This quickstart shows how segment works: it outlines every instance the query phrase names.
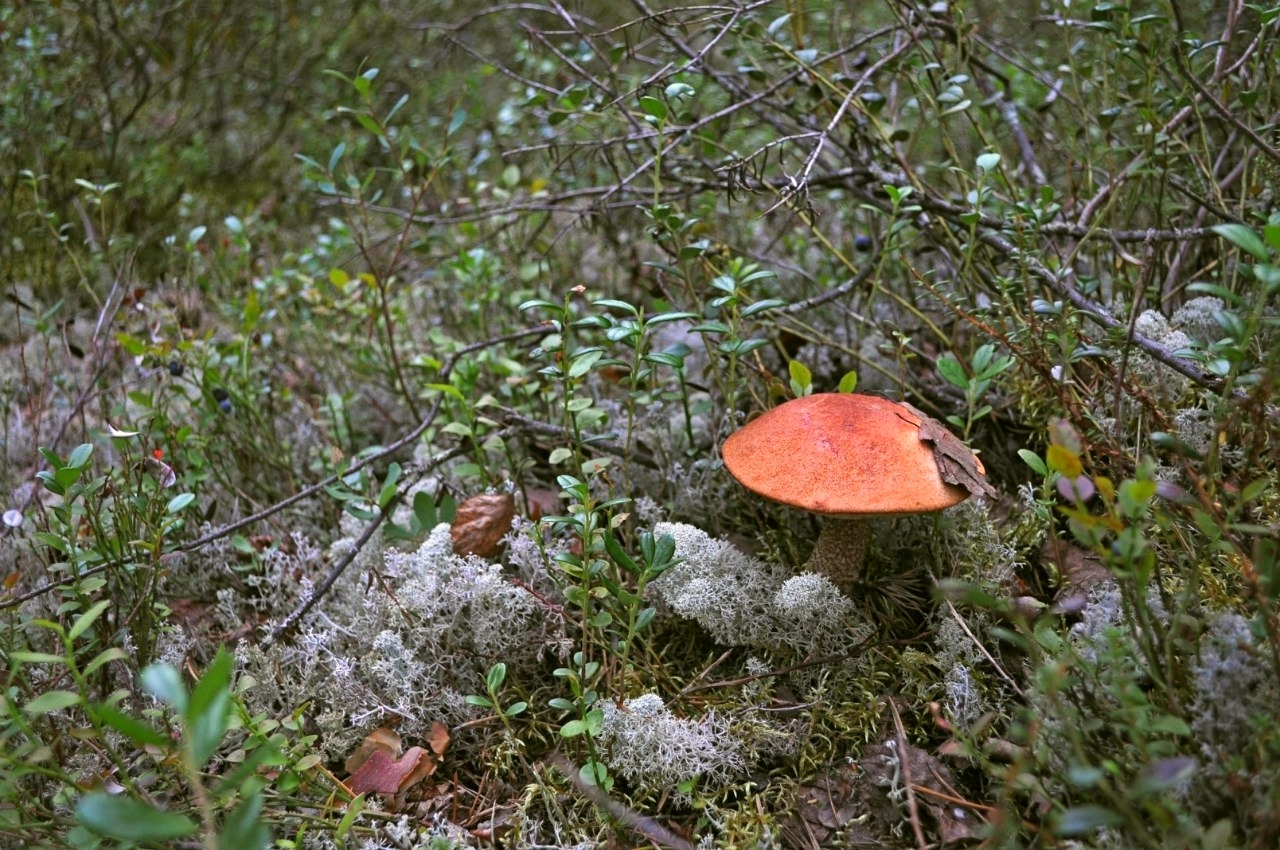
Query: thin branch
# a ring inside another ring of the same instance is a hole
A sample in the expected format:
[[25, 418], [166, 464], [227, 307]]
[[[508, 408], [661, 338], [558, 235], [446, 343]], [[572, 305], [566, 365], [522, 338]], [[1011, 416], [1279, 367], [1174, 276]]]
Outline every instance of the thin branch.
[[902, 770], [902, 783], [906, 791], [910, 821], [919, 850], [927, 850], [929, 845], [925, 838], [920, 818], [919, 808], [915, 793], [909, 754], [909, 748], [904, 727], [896, 703], [896, 699], [890, 698], [889, 703], [896, 731], [895, 740], [897, 754]]
[[603, 790], [584, 781], [577, 766], [557, 750], [550, 754], [546, 759], [573, 784], [577, 791], [624, 826], [639, 834], [652, 843], [674, 850], [695, 850], [695, 844], [676, 834], [655, 820], [631, 809], [613, 799]]

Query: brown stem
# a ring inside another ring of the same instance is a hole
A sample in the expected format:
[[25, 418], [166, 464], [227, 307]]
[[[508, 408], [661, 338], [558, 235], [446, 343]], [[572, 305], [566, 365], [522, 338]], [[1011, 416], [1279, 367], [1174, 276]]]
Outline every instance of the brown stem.
[[816, 545], [809, 560], [813, 570], [829, 578], [843, 592], [847, 594], [858, 578], [868, 547], [870, 536], [870, 525], [866, 519], [826, 517]]

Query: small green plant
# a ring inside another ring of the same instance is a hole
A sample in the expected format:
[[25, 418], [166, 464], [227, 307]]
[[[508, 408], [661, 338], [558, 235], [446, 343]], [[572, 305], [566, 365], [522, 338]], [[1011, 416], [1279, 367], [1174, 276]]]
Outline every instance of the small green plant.
[[1013, 355], [996, 356], [996, 346], [987, 342], [975, 350], [966, 369], [953, 352], [947, 352], [937, 358], [936, 364], [937, 372], [949, 383], [965, 393], [966, 412], [964, 416], [948, 415], [947, 421], [961, 430], [966, 441], [971, 437], [974, 424], [992, 412], [992, 406], [985, 400], [994, 380], [1015, 364]]
[[565, 683], [569, 689], [572, 698], [556, 697], [549, 701], [550, 707], [568, 716], [560, 726], [559, 733], [563, 739], [582, 741], [586, 752], [586, 758], [579, 771], [579, 778], [588, 785], [608, 791], [613, 787], [614, 779], [603, 761], [599, 741], [603, 731], [604, 716], [600, 694], [594, 685], [602, 671], [599, 661], [586, 661], [583, 652], [579, 651], [572, 656], [573, 666], [556, 668], [554, 675]]
[[[180, 731], [175, 735], [155, 720], [165, 720], [158, 709], [129, 709], [130, 691], [120, 688], [103, 695], [110, 679], [109, 670], [129, 658], [120, 647], [103, 648], [86, 661], [86, 653], [103, 644], [106, 612], [110, 603], [104, 600], [79, 614], [68, 627], [44, 619], [31, 622], [56, 643], [57, 652], [14, 650], [6, 654], [11, 667], [4, 697], [0, 701], [8, 778], [2, 785], [10, 797], [34, 777], [61, 782], [56, 800], [73, 805], [80, 829], [69, 832], [68, 839], [74, 847], [98, 847], [97, 835], [131, 845], [170, 841], [199, 834], [208, 850], [265, 848], [269, 843], [269, 832], [261, 822], [264, 781], [256, 773], [263, 765], [284, 766], [278, 750], [255, 729], [242, 747], [239, 763], [211, 783], [204, 775], [233, 725], [244, 717], [231, 686], [233, 655], [221, 650], [190, 692], [176, 669], [166, 664], [151, 665], [139, 677], [144, 691], [172, 708]], [[73, 731], [77, 739], [91, 739], [120, 790], [91, 790], [74, 800], [77, 781], [49, 764], [47, 753]], [[155, 800], [151, 781], [137, 770], [133, 748], [150, 750], [156, 769], [187, 789], [196, 818], [175, 805], [161, 806]], [[34, 682], [53, 673], [69, 687], [43, 689], [29, 700], [20, 695]]]
[[208, 783], [203, 773], [222, 744], [236, 714], [231, 679], [234, 658], [222, 649], [190, 692], [176, 669], [166, 664], [151, 665], [141, 673], [141, 685], [147, 693], [169, 706], [176, 715], [181, 729], [178, 741], [144, 721], [111, 707], [98, 705], [103, 722], [140, 746], [156, 747], [171, 754], [191, 794], [199, 820], [149, 801], [136, 787], [124, 795], [98, 791], [87, 793], [76, 805], [76, 819], [91, 833], [123, 841], [143, 843], [174, 840], [200, 833], [207, 850], [258, 850], [270, 844], [270, 832], [261, 819], [263, 806], [262, 781], [254, 775], [257, 767], [274, 759], [274, 752], [263, 747], [215, 783]]
[[82, 609], [104, 592], [124, 615], [116, 627], [128, 630], [141, 658], [150, 659], [161, 615], [157, 606], [156, 591], [161, 558], [177, 544], [178, 533], [185, 524], [184, 512], [196, 501], [191, 492], [168, 495], [163, 491], [175, 485], [176, 477], [159, 450], [146, 458], [134, 454], [136, 432], [113, 431], [124, 464], [92, 478], [93, 445], [86, 443], [74, 448], [65, 459], [47, 449], [39, 450], [50, 468], [36, 473], [43, 487], [59, 499], [47, 509], [46, 529], [34, 535], [58, 559], [47, 566], [52, 576], [66, 580], [61, 592], [65, 600], [57, 613], [64, 614]]
[[543, 518], [542, 523], [557, 533], [569, 533], [578, 551], [564, 551], [555, 556], [555, 564], [568, 580], [562, 590], [571, 610], [575, 610], [583, 648], [573, 653], [573, 666], [558, 668], [554, 674], [568, 686], [571, 697], [553, 697], [549, 706], [569, 716], [559, 729], [562, 737], [582, 740], [587, 754], [581, 775], [584, 781], [607, 790], [613, 785], [597, 745], [603, 722], [600, 687], [607, 682], [626, 683], [630, 670], [633, 649], [640, 634], [651, 625], [657, 610], [645, 604], [645, 587], [675, 564], [675, 542], [670, 536], [656, 537], [650, 533], [641, 533], [639, 559], [625, 551], [617, 535], [626, 515], [616, 511], [628, 500], [620, 499], [600, 502], [592, 498], [588, 483], [567, 475], [558, 479], [570, 504], [569, 515]]
[[646, 318], [643, 309], [627, 302], [616, 299], [601, 299], [592, 303], [594, 307], [623, 313], [620, 319], [605, 312], [598, 319], [608, 341], [622, 346], [625, 359], [617, 358], [616, 366], [625, 370], [627, 422], [625, 452], [630, 456], [634, 446], [637, 407], [644, 408], [659, 392], [655, 365], [666, 365], [675, 370], [679, 383], [688, 449], [693, 450], [694, 441], [687, 389], [684, 373], [684, 359], [687, 355], [687, 347], [670, 349], [665, 353], [653, 353], [650, 349], [651, 336], [655, 328], [665, 324], [697, 318], [697, 314], [685, 311], [668, 311]]
[[[806, 364], [794, 359], [788, 362], [788, 369], [789, 387], [793, 396], [797, 398], [806, 397], [813, 393], [812, 372]], [[852, 393], [857, 388], [858, 376], [856, 370], [851, 370], [843, 375], [838, 383], [837, 392], [844, 393]]]
[[502, 721], [505, 726], [510, 726], [509, 720], [525, 712], [528, 708], [527, 702], [521, 701], [511, 702], [504, 707], [500, 699], [499, 694], [503, 687], [506, 677], [507, 668], [505, 663], [499, 662], [491, 667], [486, 675], [485, 683], [487, 696], [475, 695], [467, 695], [466, 703], [483, 708], [491, 709]]

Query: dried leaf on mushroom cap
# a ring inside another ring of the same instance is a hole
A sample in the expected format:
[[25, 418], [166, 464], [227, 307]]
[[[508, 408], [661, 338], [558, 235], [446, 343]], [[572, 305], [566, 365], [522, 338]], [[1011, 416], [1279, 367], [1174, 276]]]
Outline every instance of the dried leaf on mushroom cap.
[[986, 481], [981, 462], [970, 448], [939, 422], [906, 402], [899, 402], [920, 420], [919, 429], [921, 440], [932, 443], [939, 472], [945, 482], [966, 488], [972, 495], [997, 496], [997, 490]]

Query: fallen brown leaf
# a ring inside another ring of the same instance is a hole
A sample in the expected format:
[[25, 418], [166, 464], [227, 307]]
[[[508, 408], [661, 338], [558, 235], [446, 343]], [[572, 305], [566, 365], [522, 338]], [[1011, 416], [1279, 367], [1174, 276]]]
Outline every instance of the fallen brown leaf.
[[447, 726], [434, 721], [428, 734], [428, 749], [420, 746], [412, 747], [400, 756], [400, 735], [385, 726], [375, 730], [362, 741], [344, 764], [349, 774], [347, 784], [354, 794], [375, 793], [390, 797], [402, 796], [413, 787], [432, 776], [447, 751], [450, 738]]
[[509, 532], [516, 513], [515, 498], [508, 492], [473, 496], [459, 504], [451, 527], [454, 550], [459, 555], [476, 555], [487, 558], [493, 557], [500, 549], [501, 539]]
[[445, 755], [450, 742], [449, 730], [444, 724], [437, 721], [433, 721], [428, 734], [428, 739], [427, 743], [431, 750], [438, 758], [442, 759]]
[[394, 730], [387, 727], [379, 727], [366, 736], [347, 758], [343, 766], [347, 774], [355, 774], [366, 761], [376, 752], [380, 752], [393, 760], [398, 757], [401, 750], [401, 738]]
[[[348, 786], [354, 794], [375, 793], [387, 796], [395, 796], [412, 783], [430, 775], [435, 769], [434, 759], [422, 747], [411, 747], [400, 759], [394, 760], [381, 750], [374, 751], [347, 781]], [[429, 769], [420, 776], [420, 765], [425, 760]]]
[[985, 480], [985, 469], [977, 455], [941, 423], [909, 404], [900, 403], [920, 419], [920, 439], [933, 444], [936, 460], [943, 479], [947, 483], [963, 487], [974, 495], [984, 495], [993, 499], [999, 492]]

